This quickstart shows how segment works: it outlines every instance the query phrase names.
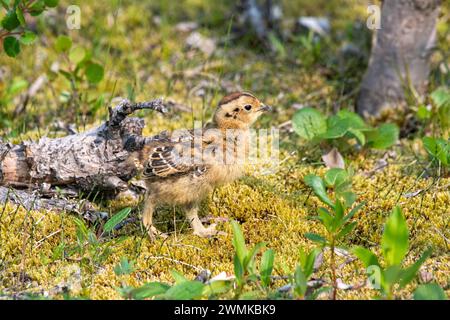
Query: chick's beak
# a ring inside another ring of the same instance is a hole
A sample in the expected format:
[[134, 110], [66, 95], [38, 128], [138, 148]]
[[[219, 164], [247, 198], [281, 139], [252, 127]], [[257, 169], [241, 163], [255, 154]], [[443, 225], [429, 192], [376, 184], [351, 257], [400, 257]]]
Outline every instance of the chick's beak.
[[269, 106], [264, 104], [263, 103], [258, 111], [264, 112], [268, 112], [272, 110], [273, 109]]

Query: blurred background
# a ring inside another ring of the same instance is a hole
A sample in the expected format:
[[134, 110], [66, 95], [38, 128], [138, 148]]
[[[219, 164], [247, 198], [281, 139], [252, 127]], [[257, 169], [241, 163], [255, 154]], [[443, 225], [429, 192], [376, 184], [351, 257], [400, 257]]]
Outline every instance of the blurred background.
[[[139, 102], [162, 96], [179, 112], [174, 116], [181, 121], [169, 121], [169, 126], [180, 127], [209, 116], [221, 95], [238, 90], [248, 90], [276, 108], [276, 112], [260, 121], [263, 126], [269, 123], [284, 124], [296, 110], [305, 106], [313, 106], [329, 112], [348, 108], [353, 111], [355, 98], [370, 55], [372, 31], [365, 26], [368, 18], [367, 6], [374, 2], [361, 0], [317, 1], [295, 0], [269, 1], [213, 1], [195, 0], [173, 1], [60, 1], [58, 5], [27, 21], [38, 37], [32, 45], [23, 45], [16, 59], [0, 54], [0, 133], [6, 137], [17, 137], [24, 133], [41, 135], [53, 128], [69, 126], [78, 130], [106, 117], [107, 107], [115, 97], [125, 97]], [[436, 87], [448, 83], [448, 54], [449, 50], [448, 9], [444, 4], [438, 27], [438, 47], [433, 54], [431, 84]], [[159, 131], [160, 116], [146, 113], [140, 116], [151, 117], [155, 125], [147, 130]], [[80, 21], [79, 29], [70, 30], [67, 25], [77, 21], [77, 13]], [[252, 4], [260, 9], [253, 18], [251, 9]], [[76, 6], [73, 12], [67, 9], [72, 5]]]

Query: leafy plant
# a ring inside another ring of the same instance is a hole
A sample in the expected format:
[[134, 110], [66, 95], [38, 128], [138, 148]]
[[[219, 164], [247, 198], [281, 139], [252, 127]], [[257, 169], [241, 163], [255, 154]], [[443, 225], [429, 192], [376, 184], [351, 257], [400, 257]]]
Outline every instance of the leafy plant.
[[72, 111], [85, 107], [82, 111], [85, 115], [87, 113], [94, 114], [104, 103], [104, 96], [100, 95], [93, 99], [89, 97], [89, 90], [92, 86], [96, 86], [103, 80], [105, 71], [102, 65], [93, 58], [93, 53], [82, 46], [74, 45], [71, 38], [62, 34], [57, 39], [55, 43], [55, 49], [64, 59], [65, 65], [52, 76], [62, 75], [68, 81], [70, 88], [70, 92], [63, 91], [60, 96], [60, 100], [70, 106]]
[[[326, 231], [326, 235], [321, 235], [314, 233], [306, 233], [305, 237], [323, 247], [329, 247], [331, 252], [330, 263], [332, 285], [333, 289], [332, 294], [333, 299], [336, 299], [337, 287], [337, 280], [335, 258], [335, 250], [338, 246], [339, 242], [353, 230], [357, 222], [350, 222], [353, 217], [364, 204], [364, 202], [356, 206], [346, 214], [346, 212], [353, 204], [356, 197], [350, 189], [349, 177], [344, 169], [330, 169], [325, 176], [325, 181], [320, 177], [313, 175], [307, 175], [304, 180], [307, 185], [310, 186], [316, 195], [328, 208], [322, 207], [318, 208], [318, 216], [315, 218], [322, 223]], [[326, 185], [334, 187], [335, 191], [335, 198], [333, 201], [328, 195]]]
[[426, 150], [430, 156], [433, 163], [441, 167], [441, 166], [446, 167], [450, 165], [450, 141], [440, 138], [428, 137], [424, 137], [422, 140], [424, 146]]
[[103, 227], [103, 231], [104, 233], [108, 233], [115, 229], [130, 213], [132, 209], [128, 207], [121, 210], [113, 216], [105, 223]]
[[376, 149], [385, 149], [390, 147], [398, 140], [399, 134], [399, 130], [397, 126], [393, 124], [384, 124], [376, 128], [367, 125], [360, 116], [355, 113], [345, 110], [341, 110], [335, 115], [328, 117], [316, 109], [308, 107], [299, 110], [294, 115], [292, 121], [294, 131], [303, 139], [316, 143], [322, 143], [333, 144], [341, 150], [345, 150], [350, 148], [350, 140], [354, 139], [360, 146], [369, 147]]
[[436, 134], [445, 134], [448, 129], [450, 129], [450, 92], [448, 88], [444, 87], [439, 87], [432, 92], [429, 96], [429, 103], [419, 105], [417, 109], [416, 115], [418, 119], [431, 126], [432, 131]]
[[[257, 282], [258, 277], [255, 260], [257, 254], [265, 247], [266, 243], [257, 243], [251, 250], [247, 249], [242, 231], [239, 224], [235, 221], [231, 222], [233, 233], [233, 238], [232, 242], [235, 249], [234, 262], [234, 271], [237, 285], [236, 296], [240, 295], [245, 284], [249, 281]], [[270, 283], [270, 276], [272, 272], [273, 266], [274, 255], [273, 251], [269, 250], [263, 254], [262, 262], [260, 266], [261, 277], [263, 286], [267, 288]]]
[[395, 298], [394, 291], [397, 284], [401, 289], [414, 280], [420, 267], [431, 254], [431, 249], [426, 250], [422, 255], [415, 263], [408, 267], [403, 267], [403, 262], [409, 248], [409, 233], [404, 215], [402, 213], [400, 207], [396, 206], [385, 223], [381, 244], [382, 254], [385, 263], [382, 265], [376, 255], [366, 248], [358, 246], [351, 250], [362, 262], [367, 269], [367, 272], [374, 288], [380, 291], [381, 298], [391, 299]]
[[294, 298], [303, 299], [314, 299], [320, 291], [318, 292], [308, 291], [308, 283], [314, 271], [314, 266], [316, 258], [321, 251], [320, 249], [316, 248], [312, 250], [308, 253], [301, 248], [299, 256], [299, 262], [295, 270], [293, 278], [293, 294]]
[[116, 275], [127, 275], [131, 274], [134, 270], [134, 262], [132, 261], [130, 262], [127, 258], [123, 257], [122, 257], [119, 264], [118, 264], [114, 267], [114, 271]]
[[34, 17], [40, 15], [47, 9], [56, 7], [60, 0], [2, 0], [0, 3], [1, 8], [6, 12], [1, 22], [0, 35], [0, 42], [3, 42], [3, 49], [6, 54], [11, 57], [16, 57], [21, 51], [21, 45], [29, 45], [35, 42], [37, 38], [37, 36], [27, 24], [26, 15]]
[[[249, 250], [246, 246], [244, 237], [241, 229], [239, 225], [236, 221], [232, 221], [233, 234], [233, 245], [235, 249], [234, 260], [234, 267], [235, 275], [226, 279], [213, 279], [204, 283], [197, 280], [190, 280], [180, 273], [176, 271], [172, 270], [171, 274], [175, 281], [173, 285], [157, 282], [148, 283], [138, 288], [133, 288], [125, 285], [117, 289], [123, 297], [130, 299], [145, 299], [149, 298], [160, 299], [186, 300], [215, 297], [219, 294], [228, 294], [231, 290], [234, 294], [235, 298], [243, 298], [258, 297], [263, 294], [270, 295], [269, 289], [275, 256], [273, 250], [266, 250], [262, 255], [259, 265], [259, 272], [256, 267], [256, 256], [266, 244], [260, 243]], [[128, 270], [128, 260], [124, 260], [115, 268], [117, 274], [122, 274], [123, 269]], [[257, 287], [258, 291], [248, 291], [244, 292], [244, 285]]]
[[415, 290], [414, 295], [414, 299], [417, 300], [447, 300], [447, 297], [444, 291], [438, 284], [434, 283], [430, 283], [428, 284], [421, 285]]

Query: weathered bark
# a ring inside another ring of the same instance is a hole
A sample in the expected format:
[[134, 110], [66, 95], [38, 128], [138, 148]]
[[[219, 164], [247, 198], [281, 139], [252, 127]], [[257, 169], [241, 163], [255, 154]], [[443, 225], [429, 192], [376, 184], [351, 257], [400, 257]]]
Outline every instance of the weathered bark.
[[[42, 193], [36, 190], [32, 192], [3, 187], [0, 186], [0, 202], [3, 206], [9, 203], [17, 206], [21, 206], [27, 210], [42, 210], [63, 211], [80, 215], [86, 220], [93, 222], [107, 218], [108, 214], [97, 210], [93, 204], [86, 200], [80, 201], [54, 196], [46, 199]], [[0, 208], [0, 215], [3, 210]]]
[[35, 188], [43, 184], [54, 186], [72, 187], [85, 192], [100, 191], [128, 191], [128, 181], [137, 174], [138, 166], [134, 158], [133, 153], [142, 149], [146, 145], [159, 137], [143, 137], [142, 132], [144, 121], [138, 118], [126, 118], [136, 110], [147, 109], [163, 112], [167, 112], [160, 99], [142, 103], [132, 103], [126, 100], [110, 111], [110, 119], [100, 126], [86, 132], [53, 139], [43, 138], [36, 142], [30, 141], [25, 141], [18, 145], [0, 142], [0, 185], [18, 188]]
[[382, 109], [400, 105], [405, 102], [405, 93], [412, 87], [420, 95], [425, 92], [429, 73], [429, 59], [433, 48], [435, 44], [437, 19], [439, 11], [440, 0], [384, 0], [382, 4], [381, 19], [381, 27], [374, 36], [374, 41], [367, 71], [363, 79], [357, 101], [357, 110], [362, 116], [378, 115]]

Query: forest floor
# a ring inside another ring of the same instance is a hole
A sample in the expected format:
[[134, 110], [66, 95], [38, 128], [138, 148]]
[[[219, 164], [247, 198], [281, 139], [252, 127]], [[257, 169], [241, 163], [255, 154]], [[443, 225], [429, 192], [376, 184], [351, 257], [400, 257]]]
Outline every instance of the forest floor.
[[[14, 142], [64, 134], [55, 130], [55, 122], [71, 124], [81, 132], [106, 120], [109, 99], [119, 96], [143, 102], [160, 96], [175, 103], [176, 109], [168, 116], [145, 112], [138, 113], [146, 122], [145, 135], [192, 126], [194, 120], [207, 121], [221, 96], [228, 92], [241, 89], [250, 91], [275, 109], [256, 123], [258, 128], [279, 127], [290, 119], [300, 106], [312, 106], [329, 113], [341, 109], [353, 110], [356, 91], [367, 64], [370, 47], [370, 34], [365, 27], [366, 5], [365, 1], [319, 1], [285, 1], [286, 28], [292, 27], [292, 20], [300, 16], [322, 16], [326, 11], [331, 23], [331, 34], [316, 42], [295, 35], [274, 54], [254, 45], [252, 38], [237, 39], [233, 31], [233, 21], [225, 6], [211, 1], [188, 0], [183, 2], [155, 1], [144, 2], [130, 1], [100, 1], [80, 4], [82, 12], [82, 29], [69, 31], [74, 43], [92, 52], [93, 59], [102, 63], [105, 69], [105, 79], [95, 86], [80, 81], [75, 88], [63, 77], [52, 72], [56, 67], [66, 68], [68, 61], [53, 48], [57, 35], [67, 32], [63, 21], [64, 13], [49, 14], [36, 27], [44, 33], [38, 43], [24, 49], [17, 59], [0, 56], [0, 130], [2, 139]], [[8, 204], [0, 208], [0, 296], [46, 295], [52, 298], [62, 298], [62, 288], [67, 286], [70, 296], [98, 299], [121, 298], [116, 288], [124, 284], [138, 286], [150, 281], [173, 282], [170, 270], [176, 270], [193, 279], [201, 270], [208, 269], [214, 274], [233, 271], [232, 231], [228, 220], [234, 219], [241, 223], [247, 243], [265, 242], [276, 252], [274, 275], [284, 275], [294, 272], [300, 247], [311, 249], [314, 244], [303, 236], [308, 232], [323, 232], [322, 225], [311, 219], [320, 204], [303, 181], [305, 174], [314, 173], [322, 176], [326, 169], [320, 157], [320, 147], [305, 143], [290, 130], [280, 130], [281, 165], [276, 172], [267, 174], [259, 167], [249, 168], [245, 178], [216, 190], [202, 207], [203, 217], [219, 220], [218, 229], [227, 233], [213, 239], [204, 239], [194, 236], [177, 209], [165, 207], [159, 209], [156, 217], [158, 228], [169, 233], [171, 237], [150, 242], [139, 221], [141, 204], [127, 201], [100, 201], [99, 208], [113, 214], [125, 207], [131, 207], [134, 220], [110, 237], [103, 239], [99, 248], [90, 247], [83, 255], [61, 256], [61, 248], [77, 247], [76, 223], [73, 214], [28, 211]], [[450, 177], [430, 174], [427, 156], [419, 139], [425, 133], [419, 128], [417, 132], [408, 135], [388, 151], [355, 150], [345, 154], [346, 165], [354, 171], [353, 190], [357, 195], [357, 202], [367, 202], [355, 217], [356, 229], [342, 242], [343, 246], [363, 245], [379, 253], [384, 222], [395, 205], [400, 205], [406, 217], [410, 234], [410, 249], [406, 263], [411, 264], [430, 245], [434, 251], [421, 270], [422, 278], [431, 275], [450, 295]], [[343, 267], [337, 272], [344, 283], [358, 286], [365, 278], [365, 271], [361, 264], [344, 255], [337, 258]], [[12, 117], [23, 91], [14, 91], [12, 87], [26, 87], [40, 76], [46, 76], [48, 81], [31, 99], [26, 110]], [[365, 287], [360, 289], [338, 290], [338, 299], [365, 299], [376, 295], [374, 290]], [[216, 41], [211, 51], [187, 46], [186, 39], [196, 31], [207, 39]], [[439, 47], [442, 52], [449, 52], [448, 20], [443, 19], [438, 28]], [[117, 276], [113, 269], [124, 257], [134, 262], [135, 272], [125, 276]], [[438, 51], [433, 57], [432, 89], [441, 85], [438, 73], [444, 55]], [[81, 103], [72, 107], [66, 98], [76, 92], [81, 94]], [[195, 20], [199, 25], [193, 31], [178, 23]], [[406, 288], [398, 293], [398, 298], [411, 298], [411, 289]], [[356, 49], [348, 57], [344, 52], [350, 45]], [[326, 267], [323, 272], [314, 276], [328, 278]], [[286, 283], [281, 279], [274, 287], [281, 287]], [[324, 266], [329, 257], [325, 253]]]

